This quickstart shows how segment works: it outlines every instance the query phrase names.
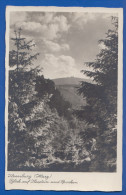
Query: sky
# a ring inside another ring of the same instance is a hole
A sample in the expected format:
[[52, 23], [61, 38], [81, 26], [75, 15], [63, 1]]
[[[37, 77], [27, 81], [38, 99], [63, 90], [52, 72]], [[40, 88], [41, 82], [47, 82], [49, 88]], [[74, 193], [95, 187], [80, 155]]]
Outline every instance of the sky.
[[[39, 52], [38, 59], [35, 61], [34, 66], [35, 67], [39, 66], [42, 73], [46, 78], [54, 79], [55, 78], [71, 77], [72, 76], [82, 78], [87, 78], [81, 71], [87, 69], [85, 62], [91, 62], [95, 60], [98, 53], [103, 46], [98, 44], [98, 40], [105, 38], [108, 29], [112, 28], [111, 19], [112, 14], [104, 13], [65, 12], [28, 12], [24, 11], [20, 12], [11, 12], [10, 17], [10, 38], [14, 38], [14, 31], [21, 27], [22, 28], [22, 32], [21, 36], [27, 40], [33, 40], [37, 46], [33, 50], [34, 53]], [[11, 42], [10, 49], [13, 47]]]

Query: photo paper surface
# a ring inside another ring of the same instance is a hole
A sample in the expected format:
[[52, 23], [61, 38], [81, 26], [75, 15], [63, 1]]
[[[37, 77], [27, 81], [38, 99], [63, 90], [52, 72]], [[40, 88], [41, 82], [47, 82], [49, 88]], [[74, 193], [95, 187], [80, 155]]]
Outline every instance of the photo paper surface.
[[7, 190], [17, 189], [32, 190], [51, 190], [62, 191], [66, 190], [85, 191], [122, 191], [122, 119], [123, 59], [123, 8], [90, 8], [68, 7], [18, 7], [8, 6], [6, 10], [6, 107], [5, 111], [6, 157], [5, 184]]

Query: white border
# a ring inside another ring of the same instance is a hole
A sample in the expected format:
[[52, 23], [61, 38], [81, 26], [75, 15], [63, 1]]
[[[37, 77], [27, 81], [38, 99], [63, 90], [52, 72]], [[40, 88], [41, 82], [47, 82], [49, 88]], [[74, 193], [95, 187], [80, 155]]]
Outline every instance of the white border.
[[[66, 190], [87, 191], [96, 191], [94, 190], [103, 191], [122, 191], [122, 107], [122, 102], [123, 94], [122, 96], [123, 88], [123, 8], [98, 8], [94, 7], [94, 8], [71, 7], [32, 7], [26, 6], [22, 7], [18, 6], [8, 6], [6, 9], [6, 58], [5, 62], [6, 68], [5, 97], [6, 97], [5, 116], [5, 154], [6, 158], [5, 177], [5, 186], [6, 190], [16, 189], [35, 190], [55, 190], [62, 191]], [[119, 29], [118, 33], [119, 37], [118, 66], [118, 116], [117, 147], [117, 173], [112, 173], [80, 172], [41, 172], [43, 174], [48, 175], [52, 174], [52, 180], [73, 180], [79, 183], [77, 184], [53, 184], [55, 183], [47, 184], [25, 184], [10, 184], [8, 174], [14, 173], [20, 175], [24, 174], [34, 176], [35, 174], [40, 172], [13, 172], [7, 171], [7, 160], [8, 126], [8, 77], [9, 65], [8, 67], [9, 61], [9, 36], [10, 12], [14, 11], [34, 11], [39, 12], [37, 11], [52, 12], [77, 12], [100, 13], [117, 13], [119, 18]]]

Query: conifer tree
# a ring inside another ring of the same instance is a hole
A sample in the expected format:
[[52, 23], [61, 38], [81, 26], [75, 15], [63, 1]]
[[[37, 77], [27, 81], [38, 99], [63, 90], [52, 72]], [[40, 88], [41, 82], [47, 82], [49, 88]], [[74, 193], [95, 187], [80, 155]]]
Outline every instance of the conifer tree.
[[9, 110], [8, 132], [8, 142], [9, 140], [8, 149], [8, 160], [9, 164], [8, 168], [9, 170], [14, 169], [18, 169], [20, 168], [20, 164], [23, 164], [29, 156], [34, 147], [34, 139], [29, 133], [26, 126], [25, 116], [26, 114], [26, 109], [28, 113], [28, 106], [30, 109], [35, 105], [31, 103], [29, 107], [28, 104], [29, 102], [34, 101], [33, 95], [35, 94], [35, 91], [33, 90], [34, 86], [34, 79], [35, 71], [31, 70], [27, 70], [27, 68], [32, 69], [31, 64], [32, 66], [33, 60], [37, 58], [38, 53], [34, 54], [30, 54], [32, 53], [32, 47], [35, 46], [32, 42], [32, 41], [27, 42], [24, 40], [26, 39], [21, 37], [21, 27], [17, 32], [15, 29], [15, 38], [11, 38], [11, 42], [12, 40], [14, 42], [14, 46], [12, 46], [12, 48], [9, 53], [9, 65], [11, 69], [10, 68], [9, 75], [9, 106], [8, 110]]
[[90, 131], [90, 136], [94, 136], [97, 141], [97, 150], [95, 154], [95, 158], [93, 162], [96, 161], [93, 165], [94, 169], [100, 171], [116, 171], [116, 148], [117, 142], [116, 137], [117, 131], [116, 133], [117, 119], [117, 83], [118, 77], [117, 79], [118, 65], [118, 18], [112, 17], [113, 28], [108, 30], [106, 34], [106, 38], [99, 41], [100, 44], [102, 44], [102, 48], [100, 52], [97, 56], [95, 61], [93, 62], [86, 63], [87, 67], [92, 67], [93, 71], [82, 70], [83, 73], [94, 81], [93, 83], [87, 83], [82, 81], [81, 86], [79, 89], [79, 93], [86, 97], [87, 102], [87, 106], [83, 107], [83, 110], [78, 113], [79, 117], [86, 120], [90, 124], [92, 124], [93, 128], [96, 132], [94, 135]]

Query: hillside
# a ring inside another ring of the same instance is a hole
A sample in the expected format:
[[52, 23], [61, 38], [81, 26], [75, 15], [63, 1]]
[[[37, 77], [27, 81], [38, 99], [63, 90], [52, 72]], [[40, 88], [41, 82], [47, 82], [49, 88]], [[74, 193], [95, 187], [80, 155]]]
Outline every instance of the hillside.
[[54, 85], [79, 85], [81, 81], [90, 82], [90, 83], [93, 82], [89, 79], [80, 78], [74, 77], [64, 77], [66, 78], [61, 78], [53, 79], [54, 83], [56, 84]]
[[63, 96], [65, 100], [69, 101], [72, 105], [73, 109], [80, 109], [80, 107], [86, 105], [86, 100], [82, 97], [84, 96], [79, 95], [77, 92], [77, 88], [78, 88], [81, 81], [85, 81], [88, 82], [88, 80], [79, 78], [72, 77], [69, 77], [65, 78], [61, 78], [52, 80], [54, 81], [56, 86], [59, 90]]

